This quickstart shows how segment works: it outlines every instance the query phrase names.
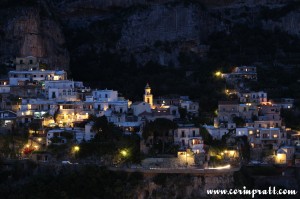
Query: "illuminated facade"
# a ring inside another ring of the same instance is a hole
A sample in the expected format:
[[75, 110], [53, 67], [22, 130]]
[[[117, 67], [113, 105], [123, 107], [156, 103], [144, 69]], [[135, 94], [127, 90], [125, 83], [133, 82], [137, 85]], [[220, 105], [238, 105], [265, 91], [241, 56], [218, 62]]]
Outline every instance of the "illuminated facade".
[[153, 95], [151, 93], [151, 88], [147, 82], [147, 84], [145, 88], [145, 92], [143, 97], [143, 101], [149, 104], [150, 104], [151, 107], [153, 107]]
[[174, 143], [179, 145], [180, 147], [185, 148], [190, 148], [194, 153], [198, 153], [203, 152], [203, 141], [201, 136], [200, 135], [200, 130], [198, 127], [194, 127], [194, 125], [179, 125], [179, 126], [174, 132]]
[[65, 80], [67, 75], [65, 71], [55, 71], [49, 70], [41, 71], [43, 70], [40, 70], [36, 71], [9, 71], [8, 75], [9, 77], [9, 84], [12, 86], [17, 86], [21, 84], [26, 84], [22, 82], [32, 82], [35, 84], [39, 84], [39, 82], [43, 82], [47, 80], [56, 80], [54, 81], [61, 80]]

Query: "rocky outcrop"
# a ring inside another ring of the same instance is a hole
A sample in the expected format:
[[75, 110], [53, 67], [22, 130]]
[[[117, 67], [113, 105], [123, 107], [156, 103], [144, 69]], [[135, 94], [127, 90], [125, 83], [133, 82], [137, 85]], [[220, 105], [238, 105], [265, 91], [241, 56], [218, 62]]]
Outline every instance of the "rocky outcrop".
[[39, 6], [17, 7], [0, 10], [0, 12], [6, 16], [6, 20], [1, 21], [3, 25], [1, 30], [2, 36], [0, 39], [0, 54], [2, 62], [9, 60], [12, 60], [17, 57], [35, 56], [47, 63], [50, 69], [58, 68], [67, 70], [69, 66], [69, 55], [65, 43], [65, 37], [62, 31], [59, 23], [46, 14], [45, 3]]
[[213, 189], [229, 189], [234, 187], [234, 181], [232, 172], [226, 174], [220, 175], [198, 176], [182, 174], [158, 174], [154, 176], [144, 176], [144, 181], [135, 190], [133, 194], [136, 198], [140, 199], [155, 198], [162, 198], [160, 199], [169, 198], [218, 198], [219, 196], [208, 196], [206, 190]]
[[[0, 57], [2, 62], [17, 56], [25, 56], [30, 55], [45, 58], [51, 68], [57, 68], [68, 69], [70, 58], [73, 64], [79, 63], [78, 60], [84, 60], [86, 56], [92, 53], [96, 57], [103, 53], [117, 54], [123, 62], [135, 61], [139, 67], [151, 62], [158, 63], [162, 65], [180, 67], [182, 63], [182, 53], [192, 53], [193, 57], [201, 59], [209, 50], [207, 39], [211, 34], [219, 31], [231, 34], [232, 27], [242, 24], [251, 27], [269, 30], [280, 30], [293, 35], [300, 36], [300, 30], [299, 3], [292, 0], [278, 0], [274, 1], [268, 0], [261, 1], [255, 0], [247, 0], [243, 1], [233, 0], [214, 1], [202, 0], [179, 1], [173, 0], [103, 0], [99, 1], [95, 0], [84, 1], [80, 0], [68, 0], [40, 1], [30, 0], [35, 4], [28, 6], [18, 6], [17, 4], [12, 7], [0, 9], [1, 18], [0, 39]], [[88, 59], [86, 64], [90, 64]]]

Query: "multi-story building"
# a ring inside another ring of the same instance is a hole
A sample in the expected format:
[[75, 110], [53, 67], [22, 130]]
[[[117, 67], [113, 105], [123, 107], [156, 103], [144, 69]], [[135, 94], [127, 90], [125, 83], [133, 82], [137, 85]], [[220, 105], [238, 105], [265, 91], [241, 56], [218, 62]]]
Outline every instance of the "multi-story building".
[[289, 143], [288, 142], [288, 141], [286, 133], [284, 129], [276, 128], [254, 128], [253, 131], [249, 132], [248, 138], [250, 145], [254, 148], [259, 147], [257, 148], [263, 147], [268, 145], [272, 145], [274, 149], [275, 148], [278, 148], [280, 145]]
[[244, 104], [240, 104], [239, 102], [235, 101], [220, 101], [218, 107], [218, 117], [217, 119], [219, 123], [232, 123], [235, 117], [239, 117], [246, 121], [244, 122], [249, 122], [253, 120], [254, 117], [257, 117], [258, 113], [258, 110], [256, 105], [250, 103]]
[[190, 148], [194, 153], [198, 153], [203, 152], [203, 148], [204, 144], [201, 136], [200, 135], [200, 128], [196, 127], [193, 125], [179, 125], [177, 129], [175, 129], [174, 134], [174, 143], [179, 145], [183, 148]]
[[254, 103], [259, 104], [265, 102], [267, 102], [267, 93], [262, 91], [258, 91], [260, 92], [238, 92], [237, 95], [241, 103]]
[[186, 109], [187, 113], [189, 113], [194, 116], [197, 116], [198, 115], [199, 107], [199, 103], [188, 100], [184, 100], [186, 101], [181, 101], [180, 105], [182, 109], [183, 108]]
[[29, 56], [25, 57], [17, 57], [15, 61], [16, 69], [16, 70], [20, 71], [37, 70], [39, 69], [39, 61], [36, 57], [32, 56]]
[[45, 81], [45, 96], [49, 99], [61, 100], [68, 101], [75, 101], [79, 100], [77, 94], [75, 81], [65, 80], [61, 80], [59, 81]]
[[31, 71], [9, 71], [8, 75], [9, 77], [9, 82], [10, 86], [26, 85], [31, 84], [35, 85], [40, 84], [41, 84], [45, 81], [50, 80], [55, 80], [55, 81], [60, 80], [64, 80], [68, 77], [65, 71], [42, 70], [40, 70], [32, 71], [34, 70]]
[[243, 66], [239, 67], [236, 67], [232, 73], [224, 74], [221, 75], [225, 78], [226, 78], [227, 81], [229, 81], [246, 80], [257, 81], [257, 76], [256, 67], [252, 66]]

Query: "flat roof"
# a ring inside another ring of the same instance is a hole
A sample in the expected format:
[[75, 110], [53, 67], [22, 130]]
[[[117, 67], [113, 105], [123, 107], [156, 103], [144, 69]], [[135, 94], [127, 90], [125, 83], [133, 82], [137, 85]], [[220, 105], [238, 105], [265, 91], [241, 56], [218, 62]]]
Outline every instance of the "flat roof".
[[14, 70], [16, 71], [9, 71], [9, 73], [21, 74], [25, 74], [32, 73], [32, 74], [37, 73], [44, 73], [42, 74], [47, 73], [51, 73], [62, 74], [66, 73], [65, 71], [61, 71], [49, 70], [42, 71], [40, 70], [24, 71], [18, 71]]

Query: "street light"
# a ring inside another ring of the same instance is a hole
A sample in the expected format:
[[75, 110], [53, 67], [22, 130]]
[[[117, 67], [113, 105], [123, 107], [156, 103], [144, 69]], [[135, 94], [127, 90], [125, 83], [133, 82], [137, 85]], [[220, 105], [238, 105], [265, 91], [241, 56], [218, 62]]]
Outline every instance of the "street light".
[[218, 72], [215, 72], [215, 76], [220, 77], [222, 76], [222, 73], [220, 71], [216, 71]]
[[77, 145], [75, 146], [74, 146], [72, 150], [73, 152], [74, 157], [76, 160], [79, 150], [80, 152], [80, 147]]
[[126, 150], [125, 150], [121, 150], [120, 154], [121, 153], [125, 158], [128, 154]]
[[74, 146], [74, 151], [77, 152], [81, 149], [80, 148], [79, 146]]

